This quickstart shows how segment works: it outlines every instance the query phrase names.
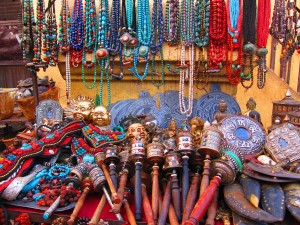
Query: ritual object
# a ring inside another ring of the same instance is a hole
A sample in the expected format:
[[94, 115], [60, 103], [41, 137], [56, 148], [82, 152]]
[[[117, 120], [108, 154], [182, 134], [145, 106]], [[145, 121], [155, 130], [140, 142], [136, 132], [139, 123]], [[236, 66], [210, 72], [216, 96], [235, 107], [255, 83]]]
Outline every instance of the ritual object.
[[155, 222], [158, 218], [159, 204], [160, 193], [159, 188], [159, 171], [160, 167], [164, 162], [164, 158], [163, 153], [164, 149], [163, 145], [158, 142], [158, 138], [153, 138], [153, 139], [152, 143], [148, 144], [147, 149], [147, 159], [144, 166], [144, 170], [151, 171], [151, 166], [152, 168], [152, 209]]
[[104, 161], [109, 167], [109, 173], [113, 183], [116, 189], [117, 189], [118, 180], [118, 176], [116, 170], [116, 164], [119, 163], [120, 160], [117, 153], [117, 149], [115, 145], [110, 144], [109, 146], [105, 148], [105, 157]]

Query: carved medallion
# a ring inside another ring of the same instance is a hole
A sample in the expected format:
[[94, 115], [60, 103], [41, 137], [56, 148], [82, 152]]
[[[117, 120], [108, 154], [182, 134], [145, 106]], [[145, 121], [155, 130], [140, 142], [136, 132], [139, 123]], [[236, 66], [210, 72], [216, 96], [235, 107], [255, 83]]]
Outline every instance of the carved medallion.
[[257, 155], [261, 152], [264, 145], [266, 141], [266, 136], [265, 132], [259, 123], [255, 120], [249, 117], [245, 116], [231, 116], [226, 118], [222, 121], [219, 129], [224, 133], [224, 137], [228, 144], [238, 147], [242, 151], [244, 155]]
[[63, 117], [63, 110], [59, 102], [49, 99], [48, 100], [44, 100], [40, 102], [38, 106], [36, 108], [36, 120], [37, 126], [39, 126], [43, 124], [42, 122], [43, 118], [47, 118], [51, 120], [62, 121]]

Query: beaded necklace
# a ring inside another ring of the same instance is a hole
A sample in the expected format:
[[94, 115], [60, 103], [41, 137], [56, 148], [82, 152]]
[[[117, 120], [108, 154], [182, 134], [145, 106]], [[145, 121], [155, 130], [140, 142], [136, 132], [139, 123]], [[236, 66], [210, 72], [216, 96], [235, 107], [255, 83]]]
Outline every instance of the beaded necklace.
[[103, 91], [104, 73], [106, 77], [107, 87], [107, 97], [108, 99], [107, 106], [109, 106], [111, 102], [111, 98], [110, 81], [108, 69], [109, 65], [109, 52], [107, 48], [107, 40], [109, 29], [109, 5], [108, 0], [100, 0], [100, 2], [101, 8], [99, 13], [98, 34], [98, 48], [96, 52], [96, 56], [98, 60], [98, 63], [100, 67], [100, 84], [99, 97], [99, 101], [100, 105], [104, 105], [103, 100]]
[[44, 26], [43, 45], [43, 49], [44, 53], [43, 60], [50, 63], [49, 64], [49, 65], [54, 66], [56, 65], [58, 58], [58, 54], [57, 33], [57, 27], [55, 9], [55, 3], [50, 6], [51, 2], [49, 0], [48, 5], [48, 10], [46, 25]]
[[62, 2], [61, 11], [59, 19], [60, 23], [59, 24], [59, 32], [58, 41], [59, 47], [61, 52], [66, 54], [65, 60], [66, 60], [65, 66], [66, 70], [66, 91], [67, 105], [71, 104], [70, 103], [71, 91], [71, 83], [70, 62], [70, 25], [71, 19], [69, 6], [67, 0], [63, 0]]
[[296, 29], [296, 37], [295, 39], [296, 43], [296, 47], [295, 47], [299, 55], [300, 53], [300, 13], [298, 13], [299, 15], [298, 14], [298, 19], [297, 21], [295, 31]]
[[74, 3], [72, 18], [70, 32], [70, 38], [71, 52], [70, 59], [74, 67], [78, 67], [79, 63], [83, 62], [82, 61], [83, 47], [84, 25], [83, 16], [83, 7], [82, 0], [75, 0]]
[[273, 38], [274, 38], [277, 40], [284, 38], [286, 29], [286, 19], [285, 21], [286, 15], [285, 4], [286, 0], [275, 0], [274, 8], [273, 9], [271, 25], [269, 31]]
[[[96, 27], [96, 9], [95, 0], [86, 0], [85, 3], [85, 30], [84, 47], [82, 59], [82, 63], [81, 67], [82, 71], [82, 78], [84, 85], [87, 89], [91, 89], [95, 87], [96, 86], [97, 68], [95, 64], [96, 62], [96, 55], [95, 57], [97, 36]], [[93, 82], [91, 85], [87, 85], [85, 77], [85, 68], [89, 69], [94, 68], [93, 73]], [[92, 60], [87, 62], [86, 58], [86, 54], [88, 53], [92, 53]]]
[[[163, 13], [162, 0], [154, 0], [153, 4], [152, 19], [152, 33], [151, 37], [150, 50], [152, 54], [152, 60], [151, 67], [152, 71], [151, 76], [151, 80], [154, 86], [158, 88], [164, 85], [165, 81], [164, 61], [162, 45], [164, 40], [164, 32]], [[155, 64], [155, 57], [158, 52], [160, 52], [161, 66], [161, 74], [157, 72], [156, 73]], [[155, 75], [161, 75], [161, 82], [156, 84], [155, 79]]]
[[269, 33], [268, 31], [269, 27], [270, 17], [270, 8], [271, 8], [269, 0], [258, 0], [258, 6], [257, 27], [257, 44], [258, 48], [256, 54], [258, 55], [259, 59], [258, 65], [257, 86], [260, 90], [261, 89], [265, 86], [267, 69], [266, 68], [266, 53], [267, 55], [268, 51], [266, 48], [267, 41]]
[[[229, 56], [226, 65], [226, 74], [228, 78], [230, 83], [234, 85], [238, 84], [240, 81], [240, 75], [242, 68], [242, 50], [241, 43], [242, 21], [243, 15], [242, 11], [243, 7], [242, 0], [227, 0], [227, 11], [228, 37], [228, 44]], [[238, 51], [238, 55], [236, 60], [234, 62], [233, 59], [233, 55], [234, 51]]]
[[[149, 61], [150, 49], [149, 50], [151, 39], [151, 32], [150, 17], [150, 13], [149, 0], [138, 0], [138, 5], [137, 10], [138, 8], [137, 23], [137, 34], [139, 43], [137, 48], [134, 53], [133, 64], [134, 62], [133, 67], [128, 70], [133, 73], [133, 75], [141, 81], [145, 79], [148, 74]], [[139, 75], [137, 68], [138, 62], [146, 62], [145, 69], [143, 75]]]
[[[110, 34], [108, 40], [108, 48], [109, 52], [112, 57], [109, 72], [112, 77], [118, 78], [122, 78], [123, 76], [123, 72], [122, 51], [122, 45], [120, 41], [121, 33], [121, 7], [120, 0], [113, 0], [112, 2], [112, 6], [110, 18]], [[118, 75], [114, 74], [113, 70], [114, 68], [115, 59], [116, 55], [120, 57], [120, 74]]]
[[[244, 49], [244, 60], [242, 68], [241, 77], [241, 84], [244, 88], [249, 89], [253, 84], [253, 55], [255, 54], [256, 50], [256, 46], [254, 45], [256, 42], [255, 28], [256, 26], [256, 1], [244, 1], [243, 6], [243, 28], [244, 46], [243, 51]], [[248, 85], [245, 81], [249, 81]]]
[[211, 0], [210, 5], [209, 36], [210, 43], [209, 44], [209, 51], [208, 49], [209, 55], [209, 66], [210, 70], [215, 71], [213, 70], [218, 71], [222, 68], [222, 64], [227, 58], [227, 48], [226, 44], [227, 38], [227, 19], [226, 6], [224, 0]]
[[23, 56], [23, 60], [25, 60], [30, 61], [33, 56], [29, 54], [31, 54], [32, 46], [33, 48], [33, 43], [31, 43], [32, 37], [32, 26], [36, 25], [35, 24], [34, 16], [33, 1], [34, 0], [24, 0], [23, 3], [23, 33], [22, 44]]
[[[196, 18], [195, 19], [195, 42], [194, 40], [195, 45], [199, 47], [198, 60], [197, 64], [195, 66], [194, 76], [194, 80], [197, 81], [196, 87], [199, 89], [198, 84], [200, 82], [204, 82], [205, 87], [208, 83], [209, 78], [209, 74], [207, 71], [207, 63], [205, 60], [205, 48], [208, 46], [209, 42], [209, 29], [210, 7], [210, 0], [197, 0], [195, 6], [196, 6], [195, 11]], [[202, 72], [201, 70], [202, 67]]]
[[280, 65], [281, 63], [280, 71], [280, 77], [284, 79], [284, 80], [288, 82], [289, 78], [288, 76], [286, 79], [286, 65], [288, 61], [290, 61], [293, 54], [295, 50], [295, 42], [296, 32], [297, 18], [297, 14], [295, 6], [295, 2], [291, 0], [287, 0], [286, 11], [286, 29], [284, 38], [282, 42], [282, 46], [280, 58]]
[[[194, 5], [192, 0], [184, 0], [181, 4], [180, 10], [181, 18], [181, 25], [180, 29], [181, 33], [181, 60], [179, 68], [180, 70], [179, 95], [179, 104], [180, 112], [188, 116], [192, 115], [193, 105], [193, 83], [194, 61]], [[184, 85], [185, 80], [189, 80], [188, 102], [188, 106], [185, 105], [185, 101], [184, 96], [185, 92], [184, 89], [185, 83]], [[190, 61], [186, 62], [186, 47], [189, 47], [189, 60]]]
[[42, 38], [42, 34], [43, 26], [45, 22], [44, 7], [44, 1], [42, 0], [38, 0], [37, 4], [37, 8], [36, 13], [37, 11], [36, 25], [36, 29], [34, 33], [34, 50], [33, 48], [34, 56], [33, 61], [36, 62], [40, 62], [41, 60], [41, 52]]

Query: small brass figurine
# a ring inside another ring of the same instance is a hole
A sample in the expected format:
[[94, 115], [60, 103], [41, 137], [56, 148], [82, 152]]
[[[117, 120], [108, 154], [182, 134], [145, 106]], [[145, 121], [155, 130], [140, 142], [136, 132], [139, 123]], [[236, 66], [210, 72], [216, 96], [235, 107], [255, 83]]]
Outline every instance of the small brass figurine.
[[262, 125], [260, 114], [259, 112], [255, 110], [256, 108], [256, 104], [255, 100], [251, 97], [250, 97], [246, 104], [247, 110], [248, 111], [244, 114], [256, 120]]
[[231, 114], [227, 113], [227, 104], [224, 99], [220, 99], [218, 106], [218, 110], [220, 110], [214, 114], [213, 120], [216, 120], [218, 123], [226, 117], [230, 115]]

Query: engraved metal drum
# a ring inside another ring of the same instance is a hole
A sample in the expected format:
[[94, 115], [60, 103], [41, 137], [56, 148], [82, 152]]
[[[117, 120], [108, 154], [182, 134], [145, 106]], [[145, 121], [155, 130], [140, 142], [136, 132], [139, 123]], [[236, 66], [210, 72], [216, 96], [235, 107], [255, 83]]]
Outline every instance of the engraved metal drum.
[[94, 167], [89, 173], [89, 176], [91, 180], [91, 181], [93, 184], [94, 189], [96, 192], [101, 190], [101, 187], [106, 181], [105, 177], [101, 169], [97, 166], [98, 167]]
[[174, 170], [180, 170], [182, 167], [182, 159], [180, 155], [176, 152], [172, 152], [174, 151], [170, 152], [165, 156], [165, 164], [163, 166], [163, 170], [167, 172], [167, 173], [171, 173]]
[[225, 140], [228, 144], [239, 148], [244, 155], [251, 155], [256, 156], [260, 154], [266, 141], [266, 134], [259, 122], [249, 117], [245, 116], [230, 116], [221, 121], [219, 128], [224, 135]]
[[128, 175], [131, 176], [132, 176], [134, 169], [133, 162], [131, 158], [128, 156], [130, 156], [128, 148], [127, 150], [124, 150], [120, 152], [119, 153], [120, 162], [118, 163], [116, 167], [118, 172], [122, 172], [125, 169], [129, 170], [128, 171]]
[[191, 155], [195, 154], [194, 143], [193, 144], [193, 139], [189, 131], [183, 131], [178, 134], [177, 143], [177, 152], [181, 153], [183, 155]]
[[209, 154], [212, 158], [216, 158], [220, 155], [219, 150], [220, 152], [220, 147], [223, 136], [222, 132], [216, 127], [213, 126], [209, 126], [203, 130], [203, 133], [200, 145], [198, 149], [198, 152], [201, 154]]
[[117, 148], [115, 145], [110, 144], [107, 148], [106, 146], [105, 153], [105, 158], [104, 162], [107, 164], [108, 164], [112, 162], [115, 164], [117, 164], [120, 160], [118, 155]]
[[153, 139], [152, 143], [148, 144], [147, 147], [147, 159], [144, 165], [144, 170], [148, 172], [150, 172], [153, 165], [157, 165], [159, 166], [163, 165], [164, 161], [164, 146], [160, 143], [159, 143], [157, 138], [153, 138]]

